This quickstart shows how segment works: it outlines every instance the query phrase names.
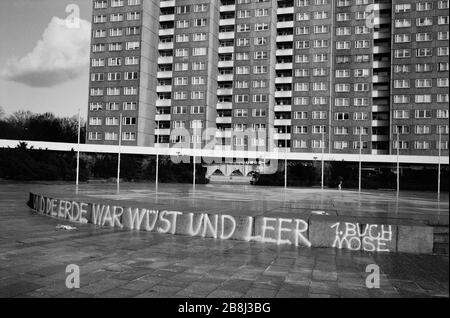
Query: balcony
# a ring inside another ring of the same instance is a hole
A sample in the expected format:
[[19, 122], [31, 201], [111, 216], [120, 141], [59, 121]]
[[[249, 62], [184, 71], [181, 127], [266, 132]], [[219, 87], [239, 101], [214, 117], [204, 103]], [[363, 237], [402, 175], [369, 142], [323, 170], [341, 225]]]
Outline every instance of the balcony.
[[175, 7], [175, 0], [166, 0], [164, 1], [160, 1], [160, 8]]
[[157, 71], [157, 76], [158, 80], [160, 78], [172, 78], [173, 74], [173, 72], [171, 71], [160, 71], [158, 73]]
[[216, 109], [221, 110], [228, 109], [232, 109], [232, 102], [218, 102], [216, 106]]
[[292, 91], [288, 90], [290, 91], [275, 91], [275, 98], [288, 98], [292, 97]]
[[173, 42], [160, 42], [158, 45], [158, 50], [169, 50], [174, 48], [174, 46]]
[[154, 143], [154, 147], [157, 148], [168, 148], [170, 147], [170, 143], [169, 142], [165, 143], [161, 142], [159, 143]]
[[163, 57], [158, 57], [158, 64], [172, 64], [173, 62], [173, 56], [161, 56]]
[[219, 40], [225, 40], [234, 39], [235, 37], [235, 33], [233, 32], [220, 32], [219, 35]]
[[216, 120], [216, 124], [231, 124], [232, 122], [232, 117], [217, 117]]
[[229, 81], [233, 81], [233, 74], [227, 74], [225, 75], [218, 75], [217, 80], [218, 82], [227, 81], [227, 82]]
[[274, 122], [274, 126], [291, 126], [291, 119], [275, 119]]
[[170, 85], [158, 85], [156, 91], [157, 89], [157, 93], [171, 92], [172, 90], [172, 86]]
[[231, 138], [232, 134], [232, 131], [230, 130], [227, 130], [223, 131], [216, 131], [215, 136], [217, 138]]
[[162, 22], [170, 21], [174, 21], [175, 16], [173, 15], [175, 14], [171, 14], [167, 15], [160, 15], [159, 17], [159, 21]]
[[291, 140], [291, 134], [289, 133], [275, 133], [274, 136], [274, 140]]
[[389, 112], [390, 110], [388, 105], [373, 105], [372, 108], [372, 112]]
[[220, 12], [224, 12], [235, 11], [236, 9], [236, 5], [232, 4], [233, 5], [221, 5], [220, 8]]
[[382, 127], [389, 126], [390, 123], [389, 120], [372, 120], [372, 127]]
[[373, 90], [372, 92], [372, 96], [373, 98], [382, 97], [388, 97], [389, 95], [388, 91], [380, 90]]
[[276, 52], [276, 56], [292, 56], [293, 54], [293, 49], [277, 49]]
[[285, 21], [281, 22], [277, 22], [277, 28], [293, 28], [294, 26], [294, 21]]
[[373, 61], [373, 68], [390, 68], [390, 63], [387, 61]]
[[374, 32], [373, 37], [375, 39], [379, 39], [390, 38], [390, 33], [384, 32]]
[[171, 119], [171, 115], [169, 114], [156, 114], [155, 116], [155, 120], [156, 122], [165, 121], [170, 121]]
[[390, 47], [378, 46], [374, 46], [373, 49], [373, 54], [390, 53]]
[[229, 19], [220, 19], [219, 24], [221, 26], [235, 25], [235, 19], [233, 18]]
[[292, 111], [292, 106], [290, 105], [275, 105], [274, 107], [274, 111], [277, 112], [288, 112]]
[[380, 142], [389, 141], [389, 136], [387, 135], [372, 135], [371, 137], [371, 141], [374, 142]]
[[218, 89], [217, 90], [217, 94], [218, 96], [223, 95], [221, 96], [226, 95], [232, 95], [233, 93], [233, 89], [231, 88], [220, 88]]
[[219, 54], [234, 53], [234, 46], [226, 46], [224, 47], [220, 47], [218, 48], [218, 52]]
[[226, 68], [233, 67], [234, 65], [234, 61], [232, 60], [228, 61], [219, 61], [218, 63], [218, 67], [221, 68]]
[[160, 99], [156, 100], [156, 103], [155, 103], [157, 107], [170, 107], [172, 104], [172, 100], [170, 99]]
[[389, 82], [389, 80], [390, 80], [388, 76], [384, 76], [374, 75], [372, 78], [373, 83], [376, 83]]
[[170, 129], [155, 129], [155, 135], [170, 135]]
[[374, 25], [387, 24], [388, 24], [392, 23], [391, 19], [386, 18], [382, 17], [375, 17], [373, 20]]
[[281, 153], [290, 153], [291, 151], [291, 149], [286, 147], [274, 147], [273, 150], [274, 152]]
[[292, 70], [293, 66], [293, 63], [277, 63], [276, 66], [276, 70]]
[[293, 80], [292, 81], [292, 77], [276, 77], [275, 80], [275, 84], [291, 84]]
[[293, 35], [278, 35], [276, 38], [276, 42], [293, 42], [294, 38], [293, 40]]
[[374, 155], [387, 155], [389, 154], [389, 150], [385, 149], [372, 149], [372, 150], [371, 154]]
[[279, 8], [277, 9], [277, 13], [278, 15], [287, 14], [293, 14], [294, 12], [294, 7], [286, 7], [284, 8]]
[[232, 151], [232, 149], [231, 145], [215, 145], [214, 148], [215, 151]]
[[168, 28], [170, 29], [159, 29], [159, 36], [167, 36], [174, 35], [174, 29], [172, 28]]

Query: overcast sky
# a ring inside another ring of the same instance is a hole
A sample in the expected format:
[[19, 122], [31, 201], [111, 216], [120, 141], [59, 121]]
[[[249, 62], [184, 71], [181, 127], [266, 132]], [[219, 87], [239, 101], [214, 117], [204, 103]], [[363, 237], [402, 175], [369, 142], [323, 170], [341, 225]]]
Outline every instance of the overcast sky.
[[[8, 114], [18, 110], [29, 110], [35, 112], [52, 112], [61, 116], [74, 116], [80, 107], [83, 115], [87, 114], [89, 57], [92, 0], [0, 0], [0, 104]], [[77, 23], [71, 18], [75, 11], [66, 14], [66, 6], [73, 4], [79, 8], [81, 20]]]

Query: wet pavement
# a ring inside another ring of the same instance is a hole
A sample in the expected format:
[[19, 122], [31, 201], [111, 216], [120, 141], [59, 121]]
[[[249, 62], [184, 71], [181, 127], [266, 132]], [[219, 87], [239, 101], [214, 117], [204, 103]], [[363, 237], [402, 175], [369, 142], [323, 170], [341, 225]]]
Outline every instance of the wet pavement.
[[[64, 221], [33, 213], [25, 204], [29, 190], [52, 191], [70, 197], [67, 191], [73, 192], [73, 185], [0, 183], [0, 297], [274, 297], [449, 297], [448, 257], [397, 253], [373, 253], [322, 248], [297, 248], [293, 246], [219, 240], [144, 232], [114, 230], [88, 225], [75, 225], [78, 230], [70, 231], [55, 228]], [[201, 208], [225, 211], [273, 211], [278, 208], [281, 214], [287, 207], [333, 209], [340, 213], [386, 213], [408, 217], [432, 216], [433, 220], [448, 220], [448, 197], [437, 203], [434, 194], [404, 193], [394, 203], [395, 194], [380, 191], [361, 194], [345, 191], [302, 189], [259, 188], [239, 186], [198, 185], [194, 195], [189, 185], [161, 185], [157, 198], [150, 184], [124, 184], [120, 195], [114, 194], [115, 185], [98, 184], [81, 186], [81, 195], [94, 198], [105, 195], [110, 199], [130, 199], [145, 203], [177, 206], [184, 211]], [[65, 285], [66, 276], [65, 269], [70, 263], [80, 266], [81, 289], [69, 290]], [[380, 288], [366, 288], [366, 266], [374, 263], [380, 267]]]
[[261, 215], [269, 213], [302, 213], [313, 210], [322, 210], [332, 215], [342, 216], [371, 217], [381, 219], [395, 219], [422, 222], [431, 225], [449, 225], [449, 200], [448, 193], [442, 193], [438, 202], [436, 193], [413, 192], [409, 191], [401, 192], [398, 198], [395, 191], [364, 191], [360, 194], [356, 191], [312, 188], [290, 188], [243, 185], [223, 185], [217, 184], [197, 185], [194, 192], [192, 184], [160, 184], [156, 193], [154, 183], [122, 183], [118, 194], [116, 184], [101, 183], [97, 184], [80, 184], [79, 195], [75, 195], [75, 188], [73, 184], [64, 184], [56, 186], [53, 184], [25, 185], [38, 194], [47, 194], [51, 197], [67, 199], [83, 198], [90, 202], [117, 201], [126, 206], [128, 200], [133, 207], [141, 205], [151, 209], [180, 211], [185, 212], [202, 212], [211, 214], [250, 215]]

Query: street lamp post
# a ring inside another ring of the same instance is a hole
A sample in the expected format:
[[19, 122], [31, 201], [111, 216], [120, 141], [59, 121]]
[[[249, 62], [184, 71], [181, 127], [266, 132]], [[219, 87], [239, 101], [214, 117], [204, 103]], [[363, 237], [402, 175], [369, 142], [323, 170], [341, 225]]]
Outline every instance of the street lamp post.
[[288, 139], [287, 137], [288, 129], [286, 124], [285, 129], [285, 169], [284, 180], [284, 184], [285, 190], [287, 187], [287, 177], [288, 171], [287, 173], [288, 168], [287, 157], [287, 153], [288, 147], [287, 149]]
[[363, 127], [361, 126], [360, 125], [359, 144], [359, 174], [358, 185], [359, 193], [361, 192], [361, 188], [362, 170], [362, 164], [361, 160], [362, 150], [362, 131]]
[[324, 126], [322, 129], [322, 154], [321, 171], [321, 188], [323, 191], [324, 187], [324, 158], [325, 140], [325, 135]]
[[121, 149], [122, 131], [122, 114], [120, 114], [119, 121], [119, 130], [118, 153], [118, 158], [117, 177], [117, 192], [120, 192], [120, 173], [121, 155]]
[[81, 125], [81, 121], [80, 108], [78, 111], [78, 133], [77, 150], [77, 154], [76, 173], [76, 194], [78, 194], [79, 188], [79, 175], [80, 157], [80, 141]]
[[437, 192], [438, 200], [440, 200], [440, 191], [441, 185], [440, 187], [441, 179], [441, 151], [442, 135], [441, 128], [443, 126], [439, 126], [439, 132], [438, 151], [438, 179]]
[[[158, 193], [159, 177], [159, 153], [157, 149], [156, 158], [156, 172], [155, 181], [156, 193]], [[160, 135], [157, 135], [157, 143], [155, 144], [159, 144], [159, 139]], [[159, 131], [159, 119], [157, 122], [157, 128]]]
[[397, 129], [397, 197], [399, 196], [400, 186], [400, 172], [399, 155], [400, 144], [399, 141], [399, 132]]

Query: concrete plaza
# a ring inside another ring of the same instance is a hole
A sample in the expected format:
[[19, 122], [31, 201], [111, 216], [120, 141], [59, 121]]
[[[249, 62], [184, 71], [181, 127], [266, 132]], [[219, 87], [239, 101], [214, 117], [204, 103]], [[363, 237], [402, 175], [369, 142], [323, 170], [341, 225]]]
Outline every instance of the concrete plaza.
[[[64, 198], [76, 198], [73, 185], [49, 183], [4, 183], [0, 184], [0, 297], [270, 297], [448, 297], [448, 256], [416, 255], [400, 253], [373, 253], [322, 248], [308, 248], [228, 240], [222, 241], [205, 238], [99, 228], [91, 224], [81, 225], [48, 217], [32, 212], [26, 205], [28, 191], [37, 189], [41, 192], [61, 194]], [[373, 191], [360, 194], [353, 192], [310, 189], [284, 189], [267, 187], [198, 185], [194, 193], [191, 185], [175, 185], [161, 184], [157, 196], [153, 184], [123, 184], [119, 195], [112, 183], [80, 186], [80, 196], [101, 200], [131, 200], [157, 208], [168, 208], [186, 211], [202, 209], [225, 213], [297, 212], [302, 214], [303, 209], [321, 209], [343, 215], [348, 214], [375, 217], [394, 217], [448, 225], [448, 194], [437, 202], [434, 194], [402, 193], [397, 201], [393, 192]], [[81, 288], [71, 291], [65, 287], [66, 267], [69, 263], [80, 266]], [[378, 264], [381, 272], [379, 289], [366, 289], [366, 266], [370, 264]], [[69, 231], [56, 229], [57, 224], [75, 225], [77, 230]]]

